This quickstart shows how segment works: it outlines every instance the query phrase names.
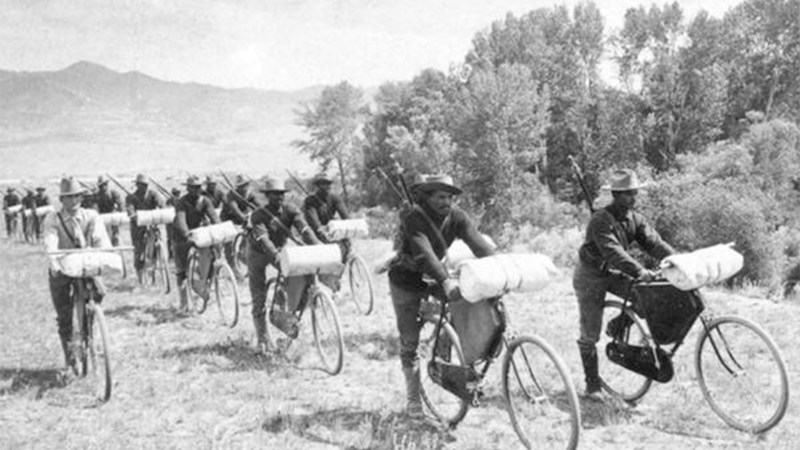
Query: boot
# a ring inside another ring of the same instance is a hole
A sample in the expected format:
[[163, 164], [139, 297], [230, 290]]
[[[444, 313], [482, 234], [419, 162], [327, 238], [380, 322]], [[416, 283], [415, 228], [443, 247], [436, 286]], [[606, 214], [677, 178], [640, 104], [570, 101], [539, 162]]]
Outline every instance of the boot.
[[60, 337], [61, 345], [65, 360], [66, 371], [67, 373], [72, 372], [73, 375], [78, 375], [79, 371], [78, 372], [77, 362], [73, 350], [73, 345], [70, 338]]
[[599, 376], [597, 351], [595, 345], [589, 348], [579, 346], [585, 378], [586, 386], [585, 396], [588, 398], [599, 399], [602, 395], [602, 390], [601, 381]]
[[136, 269], [136, 271], [138, 283], [140, 286], [144, 284], [144, 276], [143, 269]]
[[187, 284], [188, 283], [184, 282], [180, 284], [178, 291], [179, 293], [179, 312], [183, 313], [187, 313], [189, 309], [188, 298]]
[[409, 417], [413, 419], [420, 419], [424, 418], [421, 396], [421, 384], [420, 373], [418, 364], [416, 364], [412, 367], [403, 367], [403, 373], [405, 378], [407, 395], [407, 405], [406, 412]]
[[259, 353], [265, 353], [269, 352], [270, 348], [270, 341], [267, 332], [267, 328], [266, 324], [265, 317], [253, 317], [253, 321], [256, 338], [256, 343]]

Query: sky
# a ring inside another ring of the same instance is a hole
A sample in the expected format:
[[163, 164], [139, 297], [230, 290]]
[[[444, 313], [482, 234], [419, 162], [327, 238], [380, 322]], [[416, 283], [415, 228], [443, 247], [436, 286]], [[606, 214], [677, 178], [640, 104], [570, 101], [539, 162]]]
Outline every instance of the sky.
[[[387, 81], [409, 80], [426, 67], [446, 71], [452, 65], [460, 62], [469, 50], [473, 36], [510, 12], [518, 16], [534, 9], [565, 5], [571, 9], [578, 1], [518, 0], [89, 0], [0, 0], [0, 70], [25, 71], [59, 70], [77, 61], [91, 61], [121, 72], [136, 70], [164, 80], [202, 83], [231, 88], [251, 87], [263, 89], [294, 90], [314, 85], [331, 85], [345, 80], [359, 87], [377, 86]], [[595, 0], [606, 22], [606, 35], [620, 28], [626, 9], [655, 2], [634, 0]], [[718, 17], [743, 0], [692, 1], [679, 0], [688, 22], [701, 8]]]

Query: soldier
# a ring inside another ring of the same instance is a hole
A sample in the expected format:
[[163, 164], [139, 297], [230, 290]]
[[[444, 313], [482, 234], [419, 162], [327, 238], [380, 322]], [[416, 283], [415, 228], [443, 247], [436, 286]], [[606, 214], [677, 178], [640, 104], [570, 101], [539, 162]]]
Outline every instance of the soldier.
[[8, 188], [6, 194], [3, 199], [3, 206], [7, 235], [10, 240], [16, 232], [17, 220], [17, 213], [13, 213], [8, 210], [11, 207], [17, 206], [21, 204], [21, 199], [16, 193], [14, 188]]
[[202, 192], [202, 194], [208, 197], [212, 202], [214, 209], [219, 208], [223, 204], [225, 195], [221, 190], [217, 189], [217, 182], [211, 176], [207, 176], [205, 181], [206, 187], [205, 191]]
[[284, 204], [286, 190], [284, 184], [268, 177], [262, 190], [268, 200], [268, 204], [264, 207], [253, 212], [251, 218], [252, 228], [249, 233], [247, 252], [249, 279], [249, 285], [252, 301], [252, 313], [258, 345], [261, 351], [266, 351], [268, 346], [268, 340], [266, 336], [265, 306], [266, 296], [266, 271], [267, 265], [276, 265], [276, 258], [281, 248], [285, 245], [292, 226], [298, 231], [306, 243], [319, 244], [318, 240], [306, 223], [298, 209], [291, 205]]
[[134, 247], [134, 266], [136, 270], [139, 283], [143, 284], [143, 271], [145, 263], [145, 246], [146, 228], [137, 226], [136, 219], [136, 212], [140, 210], [152, 210], [164, 207], [164, 200], [155, 191], [148, 189], [149, 182], [146, 176], [142, 174], [138, 174], [135, 181], [136, 188], [134, 192], [127, 196], [125, 203], [127, 212], [130, 218], [130, 225], [131, 241]]
[[462, 192], [447, 175], [430, 175], [418, 188], [418, 204], [402, 217], [401, 229], [403, 234], [398, 256], [391, 264], [389, 271], [390, 294], [396, 315], [396, 322], [400, 337], [400, 358], [406, 384], [407, 400], [407, 413], [412, 417], [420, 419], [423, 415], [421, 400], [421, 384], [417, 351], [421, 324], [418, 319], [421, 300], [428, 295], [428, 286], [423, 280], [424, 275], [431, 278], [441, 287], [448, 301], [455, 301], [461, 298], [456, 280], [452, 278], [442, 262], [448, 248], [456, 238], [462, 239], [478, 258], [494, 254], [493, 248], [477, 230], [466, 213], [452, 204], [454, 196]]
[[[174, 223], [168, 223], [166, 226], [167, 236], [168, 259], [174, 259], [174, 240], [175, 230]], [[181, 190], [177, 187], [173, 187], [171, 190], [171, 197], [166, 200], [166, 205], [168, 206], [175, 207], [177, 202], [181, 195]]]
[[[122, 211], [122, 200], [120, 195], [117, 191], [109, 190], [108, 186], [109, 180], [102, 175], [98, 177], [96, 192], [92, 195], [94, 206], [100, 214], [105, 214]], [[112, 245], [116, 247], [120, 244], [119, 237], [119, 226], [113, 224], [110, 228], [110, 237]]]
[[[235, 224], [243, 228], [247, 226], [247, 216], [252, 212], [251, 205], [256, 205], [257, 201], [253, 193], [249, 191], [249, 180], [240, 174], [236, 177], [233, 190], [227, 192], [222, 208], [220, 220], [225, 221], [231, 221]], [[225, 243], [225, 251], [226, 259], [233, 268], [238, 267], [234, 263], [233, 242]]]
[[[42, 186], [36, 187], [35, 206], [36, 207], [48, 206], [51, 203], [48, 195], [45, 194], [46, 188]], [[43, 226], [43, 222], [44, 216], [41, 217], [34, 212], [33, 216], [34, 220], [35, 240], [40, 241], [42, 237]]]
[[29, 243], [33, 242], [35, 234], [34, 222], [36, 203], [36, 197], [32, 189], [26, 189], [26, 196], [22, 198], [23, 211], [21, 211], [23, 222], [23, 232], [25, 241]]
[[[73, 177], [61, 179], [59, 197], [62, 208], [57, 212], [48, 214], [44, 220], [44, 243], [46, 252], [52, 252], [61, 249], [69, 249], [89, 247], [100, 248], [110, 248], [110, 243], [105, 228], [96, 211], [80, 207], [84, 190]], [[67, 368], [77, 373], [76, 362], [71, 347], [73, 331], [73, 305], [70, 289], [71, 279], [62, 274], [57, 259], [52, 258], [49, 273], [49, 285], [52, 302], [57, 314], [58, 331]], [[94, 280], [101, 301], [104, 290], [98, 278]]]
[[315, 193], [308, 196], [304, 201], [302, 207], [305, 219], [319, 240], [323, 242], [328, 242], [327, 236], [325, 235], [324, 228], [334, 217], [338, 213], [340, 219], [348, 219], [349, 216], [345, 205], [341, 198], [331, 192], [332, 180], [323, 173], [315, 176], [312, 183], [315, 187]]
[[[193, 244], [190, 239], [190, 231], [207, 223], [217, 224], [219, 220], [210, 198], [200, 194], [202, 185], [198, 177], [194, 176], [189, 176], [185, 184], [188, 193], [176, 201], [176, 214], [174, 224], [174, 254], [176, 270], [176, 278], [179, 289], [181, 311], [188, 311], [188, 291], [189, 287], [185, 281], [187, 279], [188, 257], [189, 250]], [[207, 302], [209, 295], [206, 280], [209, 273], [212, 260], [212, 252], [210, 248], [197, 249], [199, 261], [198, 267], [199, 271], [199, 279], [197, 283], [190, 287], [196, 292]]]
[[674, 253], [674, 249], [662, 240], [658, 232], [649, 225], [644, 217], [633, 210], [639, 188], [643, 187], [633, 171], [624, 169], [612, 172], [610, 183], [605, 189], [610, 189], [613, 196], [613, 202], [593, 214], [588, 225], [584, 242], [579, 250], [579, 261], [573, 275], [573, 285], [578, 300], [580, 323], [580, 336], [577, 342], [580, 351], [586, 382], [586, 396], [597, 400], [601, 391], [596, 344], [599, 340], [602, 325], [603, 307], [607, 291], [623, 298], [630, 298], [631, 283], [630, 278], [644, 280], [654, 279], [654, 274], [631, 256], [628, 252], [631, 243], [636, 242], [651, 256], [660, 259]]

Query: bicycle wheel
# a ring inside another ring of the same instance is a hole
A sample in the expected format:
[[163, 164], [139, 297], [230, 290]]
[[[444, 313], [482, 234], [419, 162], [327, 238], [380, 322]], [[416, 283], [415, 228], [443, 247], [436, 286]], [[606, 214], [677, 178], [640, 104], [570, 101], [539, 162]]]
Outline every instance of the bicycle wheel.
[[336, 375], [341, 371], [343, 364], [343, 349], [344, 345], [338, 318], [338, 314], [331, 298], [327, 293], [321, 290], [317, 289], [312, 298], [311, 309], [312, 326], [315, 345], [326, 372], [332, 375]]
[[425, 320], [420, 331], [420, 337], [418, 349], [423, 402], [435, 417], [447, 427], [454, 428], [466, 415], [469, 404], [434, 381], [428, 367], [435, 350], [437, 358], [459, 366], [464, 366], [463, 352], [456, 332], [448, 322], [444, 322], [440, 330], [439, 349], [434, 349], [438, 319], [433, 317]]
[[347, 271], [352, 298], [359, 312], [365, 315], [369, 315], [372, 312], [374, 303], [374, 295], [371, 277], [364, 260], [359, 256], [355, 256], [348, 261]]
[[199, 257], [195, 248], [191, 248], [187, 256], [188, 264], [185, 282], [191, 310], [198, 314], [204, 313], [207, 307], [207, 300], [203, 299], [196, 290], [196, 286], [199, 286], [200, 280]]
[[[606, 345], [613, 340], [606, 333], [609, 321], [619, 316], [622, 311], [623, 303], [617, 300], [607, 300], [604, 305], [602, 326], [600, 340], [597, 346], [599, 365], [599, 371], [603, 388], [610, 394], [619, 397], [628, 402], [633, 402], [644, 396], [652, 385], [652, 380], [616, 364], [608, 359], [606, 355]], [[653, 343], [648, 330], [642, 319], [637, 316], [631, 309], [627, 307], [626, 314], [632, 321], [629, 331], [628, 343], [632, 345], [653, 347]]]
[[512, 424], [521, 441], [528, 449], [551, 448], [562, 448], [573, 449], [577, 447], [580, 430], [580, 414], [577, 393], [565, 364], [556, 351], [544, 340], [535, 336], [523, 336], [510, 341], [502, 366], [503, 394], [506, 399]]
[[215, 270], [216, 275], [213, 280], [216, 300], [223, 324], [231, 328], [235, 327], [237, 323], [239, 314], [238, 291], [236, 279], [232, 270], [227, 263], [221, 263]]
[[154, 284], [163, 285], [164, 287], [164, 294], [169, 294], [171, 290], [171, 282], [169, 276], [169, 269], [167, 257], [168, 254], [163, 241], [157, 240], [155, 245], [154, 266], [154, 276], [156, 280]]
[[775, 343], [765, 331], [749, 320], [734, 316], [723, 316], [711, 320], [698, 339], [695, 355], [695, 365], [702, 394], [716, 414], [733, 428], [752, 433], [762, 433], [777, 425], [783, 417], [787, 409], [789, 396], [788, 378], [784, 361]]
[[248, 274], [248, 268], [246, 254], [246, 246], [245, 244], [246, 236], [244, 233], [237, 235], [233, 243], [233, 261], [231, 262], [233, 270], [240, 280], [247, 278]]
[[110, 400], [112, 388], [110, 360], [108, 346], [107, 328], [103, 311], [101, 307], [94, 303], [86, 304], [85, 327], [81, 342], [85, 351], [83, 359], [83, 374], [95, 387], [97, 397], [104, 402]]

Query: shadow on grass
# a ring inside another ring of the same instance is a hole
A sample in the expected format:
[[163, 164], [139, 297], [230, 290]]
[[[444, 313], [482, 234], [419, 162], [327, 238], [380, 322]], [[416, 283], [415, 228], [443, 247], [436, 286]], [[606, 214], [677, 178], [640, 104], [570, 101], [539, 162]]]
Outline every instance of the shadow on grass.
[[267, 418], [262, 425], [263, 430], [272, 433], [278, 433], [289, 431], [303, 438], [313, 442], [331, 445], [350, 450], [360, 449], [399, 450], [406, 449], [429, 450], [444, 448], [445, 443], [453, 441], [453, 437], [432, 420], [410, 420], [405, 414], [394, 412], [384, 416], [380, 411], [366, 411], [347, 408], [337, 408], [332, 410], [325, 410], [304, 414], [279, 414]]
[[365, 359], [381, 361], [398, 358], [400, 350], [400, 344], [397, 336], [376, 332], [362, 334], [351, 334], [343, 336], [347, 352], [355, 352], [361, 354]]
[[14, 394], [20, 392], [31, 390], [35, 390], [35, 395], [36, 399], [40, 399], [46, 391], [55, 388], [61, 388], [65, 386], [63, 378], [59, 369], [51, 368], [46, 369], [10, 368], [0, 368], [0, 382], [3, 386], [11, 379], [10, 385], [0, 388], [0, 396]]
[[622, 425], [629, 423], [635, 414], [640, 414], [635, 411], [635, 406], [631, 405], [620, 399], [609, 396], [605, 396], [602, 400], [589, 399], [584, 397], [579, 398], [581, 411], [583, 428], [588, 429], [605, 426]]
[[142, 306], [124, 305], [117, 307], [108, 309], [104, 311], [107, 317], [117, 317], [135, 321], [137, 325], [157, 325], [179, 321], [188, 317], [187, 315], [179, 312], [176, 308], [169, 306]]
[[244, 338], [218, 343], [180, 348], [169, 349], [160, 354], [163, 359], [178, 359], [188, 367], [194, 365], [203, 365], [210, 366], [214, 372], [236, 372], [258, 370], [264, 370], [270, 373], [282, 368], [287, 368], [285, 358], [278, 354], [269, 354], [265, 355], [258, 352]]

